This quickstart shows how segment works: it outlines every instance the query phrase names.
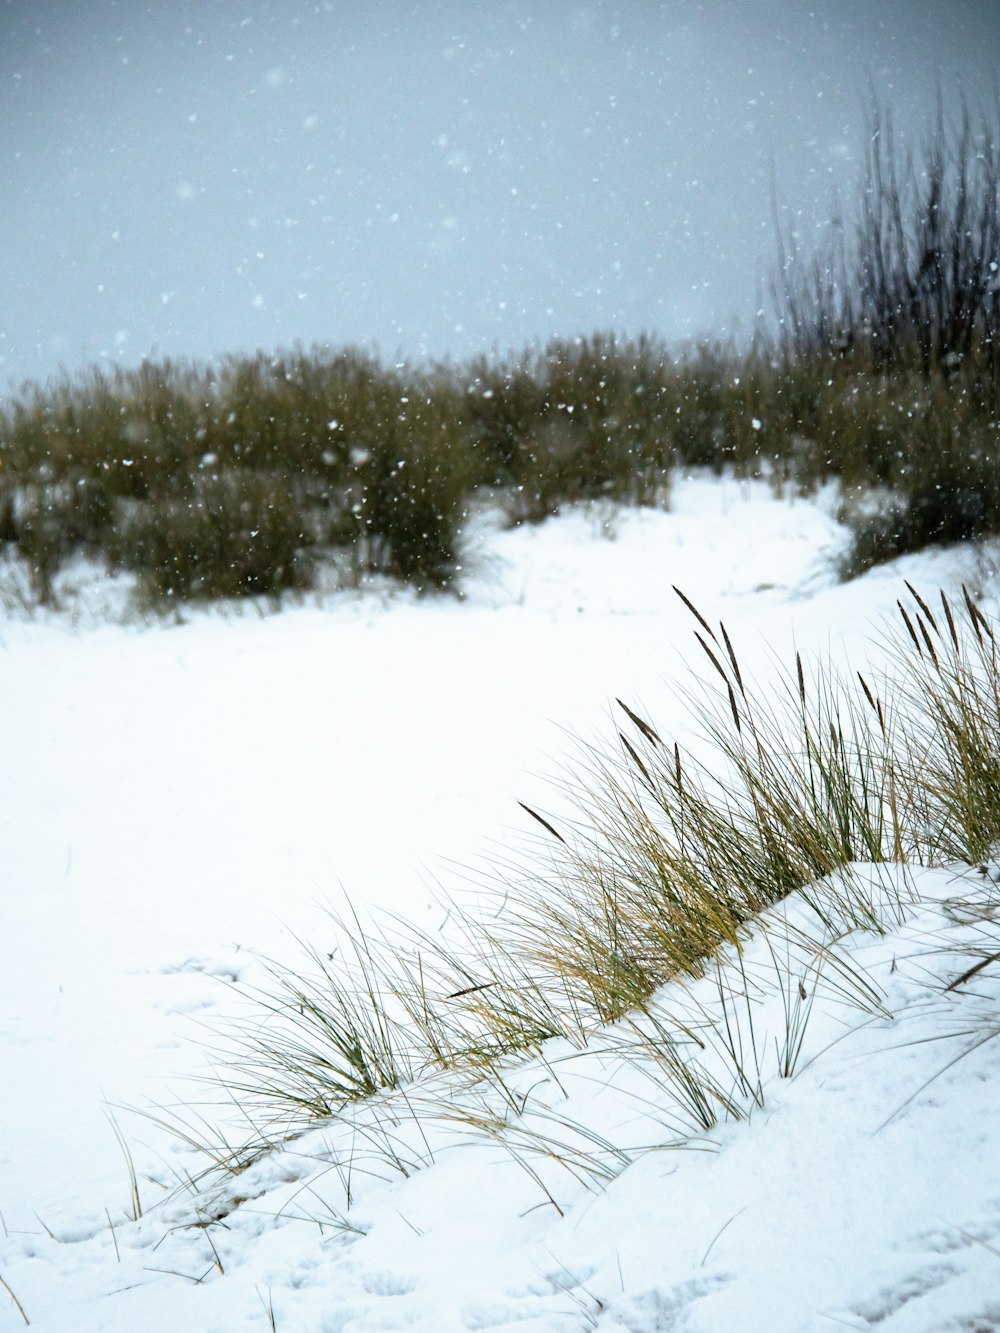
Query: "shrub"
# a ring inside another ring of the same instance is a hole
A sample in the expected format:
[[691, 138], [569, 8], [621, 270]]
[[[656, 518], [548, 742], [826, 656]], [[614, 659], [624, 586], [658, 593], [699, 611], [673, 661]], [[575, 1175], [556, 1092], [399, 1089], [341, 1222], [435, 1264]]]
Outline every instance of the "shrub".
[[472, 441], [484, 480], [510, 486], [506, 507], [512, 522], [538, 522], [568, 505], [601, 498], [634, 505], [666, 502], [673, 448], [670, 436], [670, 362], [663, 345], [648, 337], [621, 339], [607, 332], [585, 338], [552, 340], [544, 347], [492, 365], [483, 356], [473, 361], [468, 371], [467, 412]]
[[535, 366], [536, 358], [527, 350], [518, 358], [509, 358], [493, 362], [485, 356], [474, 357], [465, 373], [459, 372], [461, 381], [465, 384], [465, 411], [469, 425], [471, 447], [477, 463], [476, 474], [481, 484], [499, 487], [516, 485], [523, 474], [522, 454], [526, 443], [532, 436], [544, 412], [545, 390]]
[[[935, 544], [982, 540], [1000, 531], [1000, 423], [979, 412], [970, 399], [940, 386], [907, 396], [886, 385], [873, 412], [879, 421], [867, 450], [862, 439], [854, 467], [855, 497], [844, 505], [843, 515], [852, 530], [852, 546], [847, 558], [846, 573], [858, 573], [869, 565]], [[864, 484], [881, 488], [872, 499], [856, 492]]]
[[272, 477], [243, 472], [217, 474], [204, 479], [190, 499], [171, 499], [139, 507], [117, 535], [114, 552], [120, 564], [139, 573], [145, 590], [155, 600], [213, 599], [265, 594], [273, 595], [306, 584], [310, 567], [300, 515], [286, 494], [276, 489]]
[[554, 340], [544, 350], [541, 369], [545, 391], [543, 421], [548, 438], [542, 447], [559, 460], [565, 499], [569, 502], [606, 497], [633, 504], [654, 504], [665, 494], [672, 457], [667, 429], [668, 359], [661, 345], [648, 338], [620, 342], [611, 334], [594, 334], [590, 339]]
[[779, 225], [775, 330], [759, 329], [749, 350], [705, 342], [672, 358], [656, 338], [597, 333], [462, 366], [390, 366], [360, 350], [302, 349], [226, 359], [218, 368], [166, 361], [27, 387], [0, 409], [0, 542], [15, 544], [29, 566], [37, 599], [49, 601], [57, 568], [77, 550], [102, 555], [114, 566], [139, 569], [156, 596], [202, 597], [278, 591], [305, 583], [326, 548], [348, 548], [353, 575], [388, 573], [422, 591], [451, 587], [461, 571], [461, 527], [477, 489], [494, 487], [512, 522], [537, 521], [580, 502], [667, 504], [671, 465], [731, 470], [809, 489], [839, 479], [853, 542], [845, 573], [932, 543], [980, 539], [1000, 532], [1000, 105], [976, 127], [966, 106], [954, 127], [940, 114], [920, 154], [901, 159], [889, 114], [873, 101], [853, 238], [839, 225], [811, 256]]
[[848, 240], [842, 222], [833, 227], [831, 242], [812, 256], [801, 255], [793, 231], [778, 230], [779, 266], [773, 287], [779, 316], [779, 342], [785, 356], [798, 361], [839, 355], [876, 372], [918, 367], [922, 378], [952, 380], [964, 363], [975, 362], [974, 383], [981, 403], [999, 407], [997, 372], [1000, 317], [1000, 98], [975, 128], [967, 104], [963, 100], [957, 124], [948, 124], [940, 97], [937, 119], [919, 154], [900, 154], [891, 114], [873, 96], [869, 105], [864, 169], [856, 193], [858, 212], [854, 237]]
[[63, 561], [76, 550], [103, 554], [112, 566], [140, 572], [146, 590], [156, 598], [217, 597], [273, 593], [308, 582], [317, 549], [332, 543], [352, 545], [356, 572], [368, 568], [392, 574], [421, 588], [448, 586], [459, 570], [459, 531], [472, 481], [460, 395], [447, 375], [402, 375], [384, 370], [374, 358], [350, 350], [333, 356], [297, 351], [276, 357], [231, 358], [217, 371], [174, 362], [146, 363], [135, 371], [95, 372], [77, 383], [64, 378], [46, 392], [36, 387], [7, 406], [0, 420], [0, 465], [7, 498], [1, 540], [13, 541], [30, 566], [38, 599], [49, 600], [53, 576]]
[[419, 381], [413, 386], [391, 385], [383, 400], [379, 413], [355, 446], [354, 501], [352, 505], [365, 558], [372, 567], [391, 573], [420, 590], [449, 587], [460, 569], [459, 538], [470, 490], [468, 460], [464, 450], [463, 421], [449, 410], [450, 401], [441, 402], [434, 385]]
[[811, 370], [826, 370], [815, 389], [816, 411], [797, 409], [811, 446], [806, 463], [813, 477], [840, 475], [849, 489], [880, 486], [888, 493], [882, 507], [857, 497], [844, 510], [855, 536], [846, 572], [934, 543], [980, 538], [1000, 532], [998, 493], [1000, 385], [1000, 100], [976, 123], [963, 101], [956, 124], [947, 122], [940, 99], [937, 118], [919, 152], [901, 153], [889, 112], [873, 97], [868, 114], [867, 155], [858, 188], [854, 234], [847, 233], [840, 216], [825, 247], [803, 255], [792, 229], [778, 228], [778, 269], [773, 285], [778, 324], [769, 352], [779, 376], [791, 387]]

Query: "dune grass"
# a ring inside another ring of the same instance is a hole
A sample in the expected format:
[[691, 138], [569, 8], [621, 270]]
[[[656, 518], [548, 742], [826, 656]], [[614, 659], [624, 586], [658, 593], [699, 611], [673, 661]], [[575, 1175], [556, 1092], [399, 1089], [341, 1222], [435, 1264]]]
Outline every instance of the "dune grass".
[[503, 507], [512, 523], [540, 521], [568, 505], [596, 501], [665, 506], [673, 469], [700, 467], [758, 476], [805, 491], [834, 480], [853, 536], [844, 575], [929, 544], [978, 540], [1000, 532], [1000, 102], [976, 121], [966, 105], [953, 126], [940, 113], [918, 154], [902, 155], [887, 110], [874, 101], [869, 111], [869, 152], [856, 188], [851, 229], [841, 223], [809, 254], [777, 209], [773, 312], [747, 346], [706, 342], [671, 352], [658, 338], [600, 332], [459, 364], [389, 365], [361, 349], [298, 349], [224, 359], [215, 365], [166, 360], [25, 386], [0, 402], [0, 546], [16, 553], [29, 571], [35, 603], [53, 602], [58, 571], [78, 553], [130, 572], [153, 603], [272, 594], [310, 585], [318, 564], [332, 554], [355, 581], [384, 573], [423, 591], [456, 586], [461, 571], [463, 522], [484, 494]]
[[0, 403], [0, 546], [15, 552], [29, 571], [34, 602], [52, 603], [59, 570], [78, 553], [132, 573], [146, 598], [156, 603], [281, 593], [310, 584], [318, 564], [332, 554], [354, 580], [385, 573], [422, 591], [455, 587], [462, 570], [462, 523], [485, 492], [516, 522], [538, 522], [569, 505], [597, 500], [665, 506], [672, 469], [702, 467], [760, 476], [807, 491], [831, 479], [841, 485], [842, 513], [854, 536], [844, 575], [929, 544], [982, 539], [1000, 531], [1000, 102], [976, 117], [965, 103], [954, 125], [940, 111], [919, 152], [902, 154], [888, 109], [873, 100], [868, 113], [867, 156], [850, 206], [837, 204], [827, 240], [808, 253], [777, 207], [772, 319], [762, 321], [749, 346], [707, 342], [671, 351], [658, 338], [600, 332], [459, 364], [389, 365], [361, 349], [300, 349], [226, 358], [213, 365], [167, 360], [22, 386]]
[[0, 404], [0, 544], [28, 570], [32, 601], [53, 604], [60, 570], [80, 554], [133, 575], [140, 596], [152, 604], [280, 594], [311, 586], [319, 565], [332, 563], [355, 585], [371, 575], [389, 575], [423, 592], [456, 587], [462, 574], [462, 526], [483, 502], [499, 505], [511, 524], [539, 521], [571, 505], [594, 502], [667, 506], [673, 471], [705, 466], [807, 492], [828, 481], [840, 485], [842, 515], [854, 533], [844, 575], [929, 544], [981, 539], [1000, 532], [1000, 417], [986, 386], [984, 355], [975, 349], [958, 366], [924, 375], [918, 357], [876, 371], [861, 351], [798, 356], [762, 341], [748, 350], [707, 345], [673, 354], [654, 340], [596, 335], [526, 351], [519, 357], [429, 368], [386, 367], [369, 354], [321, 349], [230, 360], [216, 367], [164, 362], [30, 388]]
[[[215, 1164], [234, 1172], [316, 1123], [348, 1123], [369, 1162], [388, 1152], [393, 1171], [432, 1160], [440, 1132], [500, 1144], [543, 1191], [545, 1202], [560, 1207], [547, 1166], [596, 1189], [648, 1148], [696, 1143], [722, 1121], [746, 1118], [767, 1101], [769, 1080], [794, 1077], [817, 996], [858, 1014], [889, 1022], [879, 989], [844, 944], [855, 932], [883, 933], [917, 907], [907, 867], [981, 862], [1000, 841], [1000, 676], [995, 625], [967, 592], [960, 602], [911, 590], [888, 641], [887, 668], [879, 681], [800, 660], [766, 687], [748, 678], [724, 625], [712, 625], [684, 595], [704, 670], [688, 696], [696, 728], [683, 749], [623, 701], [614, 743], [588, 742], [559, 781], [560, 816], [524, 807], [535, 836], [462, 904], [452, 902], [449, 932], [429, 934], [403, 922], [363, 923], [352, 913], [333, 924], [338, 943], [331, 953], [310, 947], [302, 970], [268, 962], [263, 987], [236, 987], [250, 1007], [217, 1035], [218, 1078], [254, 1135], [243, 1147], [210, 1148]], [[664, 1136], [654, 1144], [618, 1145], [601, 1132], [575, 1124], [540, 1092], [519, 1090], [518, 1071], [530, 1056], [555, 1086], [585, 1065], [626, 1070], [638, 1105], [653, 1097]], [[998, 956], [994, 930], [955, 972], [959, 988]], [[760, 1009], [777, 998], [778, 1027], [761, 1029]], [[749, 965], [751, 939], [767, 944]], [[995, 1014], [976, 1030], [1000, 1031]]]

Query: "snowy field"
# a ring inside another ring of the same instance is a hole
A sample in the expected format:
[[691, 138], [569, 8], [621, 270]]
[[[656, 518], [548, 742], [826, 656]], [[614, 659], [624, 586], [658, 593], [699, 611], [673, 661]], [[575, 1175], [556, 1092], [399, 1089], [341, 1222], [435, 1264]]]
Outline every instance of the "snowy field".
[[[321, 1127], [234, 1179], [206, 1179], [201, 1195], [178, 1184], [207, 1165], [143, 1116], [113, 1111], [135, 1161], [144, 1216], [134, 1222], [128, 1167], [107, 1110], [204, 1101], [205, 1030], [234, 1004], [226, 979], [254, 980], [254, 953], [298, 961], [296, 937], [324, 945], [330, 905], [388, 909], [431, 930], [441, 914], [435, 886], [459, 884], [524, 832], [518, 801], [551, 808], [550, 784], [578, 734], [612, 734], [609, 706], [620, 695], [669, 730], [685, 723], [676, 688], [695, 662], [690, 616], [671, 591], [678, 584], [710, 618], [721, 619], [762, 682], [796, 650], [867, 663], [907, 578], [929, 592], [973, 582], [994, 615], [996, 584], [989, 566], [966, 551], [919, 555], [841, 586], [833, 566], [845, 538], [821, 502], [778, 502], [762, 487], [692, 478], [677, 484], [671, 512], [577, 513], [511, 532], [484, 515], [471, 532], [462, 598], [418, 599], [386, 589], [324, 594], [273, 613], [185, 611], [182, 623], [122, 622], [114, 585], [84, 586], [62, 617], [7, 610], [1, 620], [0, 886], [0, 1333], [27, 1325], [44, 1333], [164, 1333], [452, 1331], [774, 1333], [849, 1328], [895, 1333], [1000, 1330], [1000, 1156], [995, 1131], [1000, 1062], [990, 1041], [956, 1062], [1000, 1009], [993, 967], [947, 992], [1000, 905], [993, 874], [955, 866], [894, 884], [913, 905], [896, 933], [850, 944], [879, 998], [867, 1012], [820, 988], [794, 1079], [769, 1076], [761, 1109], [680, 1149], [664, 1150], [666, 1108], [607, 1052], [574, 1053], [554, 1042], [542, 1061], [510, 1066], [510, 1083], [548, 1123], [583, 1125], [622, 1153], [603, 1181], [540, 1158], [531, 1171], [487, 1138], [445, 1121], [439, 1084], [413, 1090], [426, 1112], [414, 1122], [398, 1098]], [[360, 1150], [347, 1204], [341, 1161], [377, 1131], [366, 1117], [390, 1117], [404, 1170], [369, 1169]], [[761, 1003], [760, 1033], [781, 1030], [780, 995]], [[749, 950], [747, 966], [767, 969], [763, 950]]]

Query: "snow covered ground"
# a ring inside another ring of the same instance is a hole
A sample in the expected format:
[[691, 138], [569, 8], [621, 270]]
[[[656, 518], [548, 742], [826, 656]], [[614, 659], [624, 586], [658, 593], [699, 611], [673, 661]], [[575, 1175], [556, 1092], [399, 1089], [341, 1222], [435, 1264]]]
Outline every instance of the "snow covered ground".
[[[0, 827], [0, 1279], [0, 1331], [29, 1325], [46, 1333], [427, 1330], [780, 1332], [845, 1327], [900, 1333], [1000, 1329], [1000, 1154], [993, 1129], [1000, 1075], [996, 1042], [978, 1045], [1000, 1007], [995, 966], [946, 991], [1000, 929], [997, 875], [957, 866], [894, 881], [910, 908], [898, 931], [843, 946], [872, 993], [863, 1005], [820, 981], [795, 1078], [777, 1077], [775, 1047], [785, 1032], [782, 986], [762, 942], [748, 951], [746, 968], [760, 983], [755, 1022], [762, 1054], [763, 1104], [681, 1148], [671, 1147], [671, 1102], [649, 1075], [616, 1059], [614, 1044], [580, 1054], [554, 1043], [541, 1060], [510, 1066], [507, 1083], [525, 1103], [519, 1155], [447, 1112], [444, 1084], [432, 1081], [320, 1127], [236, 1177], [208, 1177], [199, 1193], [177, 1185], [207, 1164], [142, 1116], [115, 1111], [138, 1171], [143, 1218], [130, 1223], [130, 1173], [106, 1109], [203, 1101], [204, 1029], [234, 1003], [226, 979], [254, 980], [254, 953], [298, 961], [297, 936], [321, 944], [330, 934], [327, 904], [386, 908], [431, 929], [440, 916], [435, 883], [456, 884], [524, 829], [518, 799], [544, 807], [573, 732], [610, 734], [608, 704], [618, 694], [668, 728], [684, 725], [675, 687], [693, 663], [690, 616], [670, 590], [674, 583], [727, 628], [762, 681], [795, 648], [865, 662], [906, 578], [928, 591], [976, 580], [995, 614], [992, 574], [967, 551], [922, 555], [840, 586], [832, 568], [844, 536], [820, 502], [776, 502], [763, 487], [694, 478], [677, 484], [672, 512], [578, 513], [512, 532], [484, 516], [471, 534], [463, 597], [420, 600], [384, 589], [324, 595], [271, 614], [186, 611], [182, 623], [108, 623], [120, 592], [110, 584], [83, 589], [74, 619], [7, 612], [0, 621]], [[576, 1171], [537, 1153], [541, 1132], [576, 1146]], [[451, 1100], [483, 1113], [487, 1091], [451, 1088]], [[663, 1004], [710, 1006], [696, 985]]]

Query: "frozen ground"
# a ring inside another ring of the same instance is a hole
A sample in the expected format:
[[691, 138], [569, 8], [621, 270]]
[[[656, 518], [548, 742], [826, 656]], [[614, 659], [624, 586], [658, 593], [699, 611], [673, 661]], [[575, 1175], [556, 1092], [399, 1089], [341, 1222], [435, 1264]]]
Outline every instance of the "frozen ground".
[[[119, 593], [109, 586], [80, 596], [75, 622], [8, 612], [0, 622], [0, 709], [5, 761], [0, 769], [0, 1275], [25, 1312], [0, 1287], [0, 1331], [29, 1325], [46, 1333], [268, 1330], [289, 1333], [474, 1330], [764, 1333], [844, 1327], [899, 1333], [1000, 1329], [1000, 1155], [994, 1131], [1000, 1065], [992, 1042], [952, 1064], [1000, 1007], [991, 972], [942, 995], [999, 909], [992, 877], [954, 867], [900, 886], [919, 902], [895, 935], [856, 942], [855, 960], [881, 997], [879, 1011], [853, 1009], [820, 987], [796, 1078], [768, 1081], [763, 1108], [685, 1150], [643, 1151], [667, 1141], [668, 1108], [606, 1054], [549, 1050], [547, 1062], [510, 1070], [511, 1084], [529, 1096], [527, 1124], [583, 1124], [633, 1159], [605, 1188], [546, 1159], [538, 1168], [546, 1190], [498, 1145], [444, 1120], [440, 1085], [420, 1088], [420, 1127], [391, 1100], [305, 1138], [236, 1179], [172, 1195], [144, 1177], [172, 1184], [203, 1165], [142, 1117], [118, 1113], [142, 1179], [143, 1220], [129, 1224], [130, 1178], [104, 1106], [171, 1104], [205, 1095], [186, 1078], [205, 1070], [200, 1028], [232, 1004], [225, 978], [254, 978], [253, 951], [296, 960], [295, 936], [323, 941], [330, 901], [385, 907], [428, 927], [438, 919], [433, 886], [485, 861], [523, 825], [516, 801], [551, 806], [547, 781], [570, 749], [570, 732], [604, 731], [614, 695], [635, 701], [668, 730], [684, 720], [673, 686], [687, 673], [692, 624], [671, 584], [725, 623], [762, 680], [792, 647], [867, 660], [906, 577], [928, 590], [979, 578], [992, 613], [995, 588], [967, 552], [919, 556], [843, 587], [831, 572], [843, 536], [820, 503], [777, 503], [761, 488], [695, 479], [678, 484], [672, 513], [576, 514], [510, 533], [484, 518], [471, 541], [464, 599], [415, 600], [383, 590], [332, 595], [269, 615], [190, 612], [182, 625], [105, 623]], [[380, 1134], [392, 1115], [409, 1174], [358, 1164], [348, 1208], [341, 1171], [347, 1140]], [[781, 1030], [779, 997], [763, 988], [759, 1031]]]

